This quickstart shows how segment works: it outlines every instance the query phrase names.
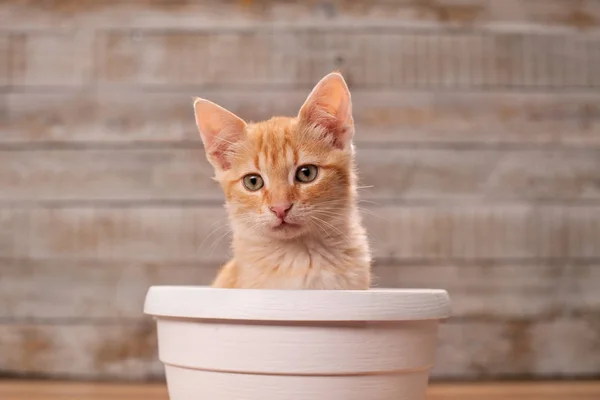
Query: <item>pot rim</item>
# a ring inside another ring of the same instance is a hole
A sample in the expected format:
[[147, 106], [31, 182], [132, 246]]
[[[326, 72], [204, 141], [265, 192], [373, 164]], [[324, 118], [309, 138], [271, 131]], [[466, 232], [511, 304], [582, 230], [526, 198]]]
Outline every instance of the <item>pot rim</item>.
[[401, 289], [375, 288], [367, 290], [300, 290], [224, 289], [205, 286], [152, 286], [148, 290], [144, 306], [144, 313], [154, 317], [229, 320], [270, 321], [407, 321], [445, 319], [451, 315], [450, 299], [447, 291], [440, 289]]

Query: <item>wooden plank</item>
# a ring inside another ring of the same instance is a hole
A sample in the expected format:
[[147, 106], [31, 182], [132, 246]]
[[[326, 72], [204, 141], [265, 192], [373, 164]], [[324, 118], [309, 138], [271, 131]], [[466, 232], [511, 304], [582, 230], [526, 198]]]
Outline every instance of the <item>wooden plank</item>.
[[581, 263], [566, 264], [561, 262], [520, 264], [512, 262], [488, 262], [456, 263], [418, 265], [413, 263], [404, 265], [376, 264], [374, 268], [374, 285], [382, 287], [419, 288], [443, 288], [449, 292], [452, 302], [453, 317], [485, 320], [502, 319], [531, 319], [550, 318], [560, 315], [576, 315], [597, 313], [600, 308], [600, 294], [595, 288], [600, 287], [600, 268], [596, 265]]
[[[498, 33], [494, 34], [428, 31], [384, 30], [378, 31], [354, 29], [267, 31], [243, 30], [238, 32], [178, 31], [111, 31], [99, 36], [97, 53], [98, 81], [105, 84], [188, 85], [216, 87], [245, 85], [258, 86], [310, 87], [329, 71], [338, 68], [344, 73], [351, 87], [364, 88], [414, 87], [431, 89], [450, 88], [456, 89], [491, 88], [568, 88], [582, 67], [571, 68], [575, 62], [583, 64], [591, 78], [586, 87], [595, 87], [595, 77], [600, 72], [593, 68], [589, 56], [591, 50], [600, 46], [600, 41], [596, 37], [567, 34], [539, 35]], [[410, 77], [394, 66], [400, 64], [414, 72]], [[477, 81], [465, 79], [470, 75], [478, 76]]]
[[140, 383], [128, 382], [79, 382], [59, 380], [44, 381], [28, 379], [24, 380], [15, 380], [5, 379], [0, 382], [0, 397], [12, 400], [71, 400], [75, 395], [78, 400], [169, 400], [167, 387], [164, 382], [144, 382]]
[[[510, 93], [410, 92], [353, 90], [354, 115], [357, 126], [356, 140], [360, 142], [399, 143], [419, 143], [541, 144], [600, 146], [600, 95], [591, 93]], [[142, 141], [161, 143], [168, 141], [199, 141], [190, 103], [193, 95], [200, 95], [218, 103], [250, 121], [267, 119], [274, 115], [296, 115], [308, 92], [304, 90], [279, 91], [271, 90], [199, 90], [182, 92], [148, 93], [139, 90], [62, 93], [7, 93], [7, 118], [1, 128], [0, 144], [60, 142], [128, 143]]]
[[5, 260], [0, 265], [2, 301], [0, 303], [0, 320], [41, 319], [46, 321], [84, 318], [92, 320], [97, 319], [122, 320], [143, 319], [143, 304], [148, 288], [154, 285], [209, 285], [216, 275], [218, 267], [217, 263], [206, 265], [196, 263], [150, 262], [104, 262], [93, 261], [79, 262], [31, 261]]
[[428, 400], [479, 400], [483, 398], [491, 400], [504, 400], [508, 398], [516, 399], [545, 400], [592, 400], [598, 397], [600, 389], [600, 384], [597, 380], [579, 381], [560, 380], [540, 381], [524, 380], [520, 381], [484, 382], [453, 383], [449, 382], [434, 382], [428, 386]]
[[197, 131], [194, 126], [191, 94], [172, 94], [116, 93], [76, 92], [74, 93], [43, 93], [39, 94], [11, 93], [7, 95], [7, 111], [8, 117], [3, 140], [10, 143], [58, 141], [93, 142], [121, 142], [150, 141], [158, 143], [166, 141], [178, 141], [186, 139], [199, 139]]
[[200, 26], [214, 28], [282, 24], [295, 25], [342, 24], [350, 26], [359, 23], [380, 26], [413, 26], [418, 25], [451, 26], [484, 26], [493, 29], [536, 29], [547, 28], [595, 29], [600, 19], [600, 10], [595, 0], [583, 0], [575, 2], [566, 0], [530, 0], [503, 2], [480, 0], [408, 1], [392, 1], [381, 0], [359, 3], [347, 0], [324, 4], [307, 2], [249, 1], [204, 1], [200, 4], [183, 0], [172, 0], [168, 2], [159, 2], [152, 0], [112, 0], [103, 2], [63, 0], [43, 7], [35, 7], [32, 2], [3, 2], [0, 8], [0, 16], [6, 29], [32, 30], [53, 28], [57, 26], [98, 28], [127, 26], [139, 28], [189, 28], [196, 29]]
[[93, 36], [88, 33], [83, 33], [78, 31], [28, 34], [16, 34], [12, 36], [12, 41], [10, 58], [11, 64], [11, 86], [65, 86], [82, 85], [90, 82], [94, 65], [93, 48]]
[[446, 259], [450, 258], [481, 259], [531, 259], [563, 257], [594, 257], [598, 254], [597, 241], [600, 215], [594, 207], [586, 208], [551, 206], [534, 207], [524, 206], [475, 206], [471, 207], [391, 207], [373, 208], [371, 216], [365, 214], [365, 221], [370, 234], [374, 254], [379, 257], [393, 259]]
[[[183, 263], [171, 262], [66, 261], [4, 260], [0, 266], [2, 302], [0, 302], [0, 320], [16, 321], [29, 319], [48, 321], [55, 319], [63, 320], [92, 319], [126, 320], [142, 318], [143, 304], [148, 288], [155, 285], [209, 285], [217, 274], [218, 264]], [[600, 265], [572, 262], [538, 263], [482, 262], [471, 263], [460, 262], [441, 264], [414, 263], [400, 264], [376, 263], [373, 270], [375, 287], [426, 288], [441, 288], [449, 291], [452, 301], [453, 317], [492, 319], [533, 319], [548, 318], [565, 313], [577, 315], [600, 312]]]
[[[487, 260], [594, 259], [600, 257], [598, 242], [600, 235], [600, 208], [596, 206], [502, 205], [467, 205], [459, 206], [447, 205], [443, 206], [371, 206], [364, 208], [364, 219], [372, 244], [373, 255], [378, 259], [412, 261], [417, 260]], [[18, 259], [81, 260], [110, 260], [122, 262], [163, 262], [167, 261], [211, 263], [227, 260], [229, 252], [227, 219], [223, 207], [199, 207], [195, 206], [173, 207], [165, 205], [123, 205], [113, 204], [106, 208], [80, 207], [57, 207], [35, 208], [14, 206], [0, 208], [0, 217], [10, 222], [0, 227], [0, 257]]]
[[[527, 10], [527, 16], [520, 21], [529, 19], [540, 24], [561, 25], [568, 27], [575, 28], [579, 30], [593, 29], [598, 24], [598, 3], [592, 0], [588, 0], [578, 3], [562, 0], [555, 1], [537, 0], [519, 1], [523, 4]], [[512, 8], [514, 12], [518, 12], [523, 11], [515, 9], [518, 5], [513, 2], [506, 8]], [[497, 9], [499, 12], [503, 4], [496, 4]]]
[[[361, 187], [361, 198], [370, 200], [435, 201], [487, 201], [542, 200], [563, 201], [600, 199], [600, 188], [597, 184], [597, 173], [600, 169], [600, 151], [592, 149], [546, 150], [485, 150], [468, 148], [446, 149], [416, 149], [372, 148], [358, 144], [357, 159]], [[156, 201], [223, 201], [222, 189], [213, 180], [213, 169], [206, 160], [203, 148], [110, 149], [65, 149], [0, 151], [0, 201], [77, 201], [81, 200]]]
[[167, 260], [220, 262], [228, 258], [228, 226], [225, 211], [222, 207], [164, 207], [160, 206], [150, 207], [127, 206], [123, 207], [95, 208], [86, 207], [76, 208], [47, 208], [16, 210], [0, 209], [0, 215], [7, 215], [12, 225], [1, 226], [0, 237], [0, 257], [20, 258], [79, 259], [119, 260], [123, 262], [144, 260], [149, 261]]
[[[506, 382], [493, 383], [489, 382], [479, 383], [441, 383], [435, 380], [428, 386], [426, 400], [479, 400], [483, 397], [489, 400], [521, 399], [526, 398], [530, 400], [594, 400], [600, 396], [600, 384], [596, 381]], [[88, 382], [13, 380], [5, 380], [0, 383], [0, 396], [11, 396], [10, 400], [70, 400], [74, 395], [80, 400], [168, 400], [167, 388], [164, 383], [108, 383]]]
[[163, 367], [157, 359], [157, 340], [155, 327], [151, 320], [132, 324], [109, 324], [105, 325], [85, 324], [59, 325], [40, 325], [30, 324], [0, 325], [0, 352], [4, 355], [0, 360], [0, 372], [7, 374], [25, 375], [30, 374], [68, 378], [96, 378], [101, 377], [119, 380], [139, 380], [156, 379], [164, 374]]
[[[488, 382], [480, 383], [441, 383], [435, 380], [428, 386], [426, 400], [479, 400], [483, 397], [489, 400], [521, 399], [526, 398], [530, 400], [596, 400], [600, 394], [600, 384], [596, 381], [508, 382], [492, 383]], [[78, 400], [168, 400], [167, 388], [164, 383], [114, 383], [51, 381], [37, 381], [5, 380], [0, 383], [0, 396], [11, 396], [10, 400], [70, 400], [75, 395]]]
[[16, 199], [55, 200], [99, 199], [110, 200], [210, 200], [223, 201], [222, 189], [212, 178], [214, 175], [212, 166], [207, 162], [203, 149], [198, 147], [191, 149], [155, 149], [143, 150], [127, 149], [105, 150], [56, 150], [0, 151], [0, 197], [4, 200]]
[[121, 85], [127, 84], [212, 87], [263, 87], [309, 88], [332, 69], [341, 68], [352, 88], [386, 88], [393, 87], [431, 89], [533, 88], [540, 89], [572, 89], [584, 68], [588, 79], [582, 87], [594, 88], [600, 75], [591, 56], [600, 44], [600, 40], [594, 36], [556, 34], [548, 35], [463, 33], [429, 31], [337, 29], [331, 30], [315, 29], [268, 31], [252, 29], [226, 32], [196, 31], [107, 31], [95, 38], [93, 33], [74, 30], [12, 35], [9, 58], [12, 75], [11, 84], [15, 86], [59, 86], [82, 85], [95, 78], [99, 83]]
[[[101, 35], [98, 41], [98, 82], [103, 83], [122, 84], [131, 83], [149, 85], [180, 85], [229, 86], [253, 84], [294, 86], [299, 83], [300, 75], [304, 75], [305, 79], [300, 82], [306, 86], [312, 80], [316, 83], [315, 77], [297, 69], [306, 64], [301, 58], [310, 56], [306, 54], [296, 56], [296, 48], [302, 49], [308, 45], [304, 39], [306, 35], [302, 33], [282, 32], [272, 35], [253, 31], [216, 33], [203, 31], [196, 34], [181, 32], [166, 33], [144, 32], [129, 33], [113, 32]], [[324, 71], [318, 70], [316, 75]]]
[[[561, 376], [566, 377], [595, 375], [600, 367], [600, 349], [597, 332], [598, 314], [575, 317], [563, 317], [546, 321], [499, 321], [495, 322], [449, 321], [441, 326], [436, 365], [431, 375], [435, 378], [490, 378], [527, 376], [548, 377]], [[0, 350], [3, 356], [0, 360], [0, 371], [24, 375], [33, 373], [43, 376], [57, 376], [79, 378], [98, 378], [121, 380], [157, 377], [163, 373], [157, 358], [155, 329], [150, 321], [127, 325], [103, 324], [98, 325], [85, 323], [64, 325], [7, 324], [0, 325]]]
[[448, 322], [441, 327], [436, 363], [431, 375], [448, 379], [481, 379], [517, 377], [552, 377], [595, 376], [600, 368], [600, 351], [598, 329], [599, 320], [598, 313], [576, 317], [561, 317], [545, 321], [473, 322]]

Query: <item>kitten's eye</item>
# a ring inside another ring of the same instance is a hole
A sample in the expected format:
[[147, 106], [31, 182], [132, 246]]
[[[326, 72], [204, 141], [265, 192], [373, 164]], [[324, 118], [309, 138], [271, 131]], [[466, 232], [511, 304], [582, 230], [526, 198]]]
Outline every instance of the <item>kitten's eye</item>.
[[250, 175], [246, 175], [243, 179], [243, 183], [246, 188], [251, 191], [256, 191], [262, 188], [264, 184], [264, 182], [261, 176], [257, 174], [248, 174]]
[[296, 175], [296, 181], [303, 183], [308, 183], [314, 181], [317, 176], [318, 172], [318, 167], [314, 165], [308, 164], [310, 165], [304, 165], [297, 168]]

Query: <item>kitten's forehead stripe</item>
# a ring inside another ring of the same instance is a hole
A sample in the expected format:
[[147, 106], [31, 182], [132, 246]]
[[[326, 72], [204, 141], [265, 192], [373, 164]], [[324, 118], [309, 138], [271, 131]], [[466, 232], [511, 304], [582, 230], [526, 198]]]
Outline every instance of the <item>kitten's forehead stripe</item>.
[[263, 161], [263, 165], [260, 166], [262, 167], [266, 164], [269, 159], [270, 155], [270, 150], [269, 146], [268, 141], [264, 140], [260, 148], [261, 156], [261, 161]]
[[292, 146], [290, 145], [288, 145], [285, 150], [286, 158], [286, 165], [289, 167], [293, 167], [296, 163], [296, 158], [294, 154], [294, 150]]
[[262, 150], [263, 144], [263, 135], [259, 134], [257, 136], [256, 134], [257, 140], [257, 147]]
[[285, 149], [287, 146], [287, 138], [285, 134], [285, 130], [284, 130], [274, 132], [277, 135], [275, 140], [274, 140], [276, 148], [276, 153], [273, 157], [274, 164], [280, 165], [285, 157]]
[[267, 164], [266, 157], [264, 152], [262, 152], [258, 154], [258, 168], [260, 172], [266, 173], [267, 171]]
[[260, 153], [256, 153], [253, 160], [253, 164], [256, 170], [260, 171], [260, 163], [259, 156], [260, 158]]

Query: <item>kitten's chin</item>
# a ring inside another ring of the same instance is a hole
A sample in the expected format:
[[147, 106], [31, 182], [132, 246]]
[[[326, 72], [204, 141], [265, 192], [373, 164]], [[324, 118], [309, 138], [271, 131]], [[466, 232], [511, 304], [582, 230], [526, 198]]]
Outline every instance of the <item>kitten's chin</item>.
[[249, 239], [289, 240], [298, 238], [309, 233], [309, 228], [301, 223], [292, 223], [265, 225], [259, 227], [243, 224], [239, 224], [234, 222], [233, 225], [235, 235]]
[[270, 237], [277, 239], [293, 239], [302, 236], [307, 233], [307, 228], [301, 224], [295, 223], [283, 223], [266, 229], [266, 234]]

